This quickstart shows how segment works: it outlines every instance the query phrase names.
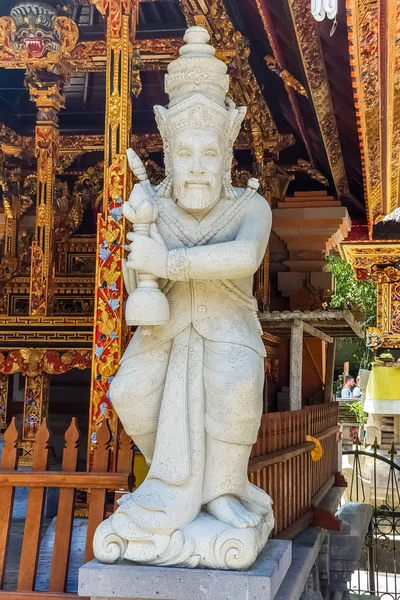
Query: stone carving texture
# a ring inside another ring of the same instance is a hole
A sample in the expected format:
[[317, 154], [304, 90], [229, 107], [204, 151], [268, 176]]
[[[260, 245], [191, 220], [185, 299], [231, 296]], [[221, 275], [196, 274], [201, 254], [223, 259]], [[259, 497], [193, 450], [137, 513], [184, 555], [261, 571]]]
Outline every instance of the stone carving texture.
[[[134, 224], [134, 233], [129, 233], [129, 255], [123, 269], [128, 294], [136, 296], [135, 310], [140, 306], [136, 282], [147, 283], [154, 291], [154, 277], [169, 303], [170, 319], [162, 325], [155, 301], [152, 320], [136, 318], [140, 325], [122, 358], [120, 368], [110, 386], [109, 396], [127, 433], [131, 435], [151, 466], [147, 478], [136, 491], [124, 497], [115, 513], [98, 527], [94, 539], [94, 554], [99, 561], [109, 563], [124, 559], [144, 564], [231, 569], [249, 568], [265, 545], [274, 523], [270, 497], [248, 481], [247, 470], [251, 448], [256, 439], [261, 417], [265, 351], [252, 288], [253, 276], [264, 257], [271, 226], [271, 213], [268, 203], [257, 193], [258, 181], [250, 178], [245, 189], [233, 188], [231, 177], [233, 146], [246, 111], [226, 98], [229, 82], [225, 64], [216, 58], [206, 29], [194, 26], [186, 32], [179, 58], [169, 65], [166, 86], [170, 99], [169, 108], [155, 107], [156, 119], [163, 139], [165, 158], [165, 179], [156, 187], [151, 185], [137, 155], [129, 151], [130, 165], [139, 179], [123, 209], [124, 216]], [[150, 202], [155, 207], [144, 235], [143, 215]], [[135, 323], [135, 311], [130, 314], [129, 321]]]

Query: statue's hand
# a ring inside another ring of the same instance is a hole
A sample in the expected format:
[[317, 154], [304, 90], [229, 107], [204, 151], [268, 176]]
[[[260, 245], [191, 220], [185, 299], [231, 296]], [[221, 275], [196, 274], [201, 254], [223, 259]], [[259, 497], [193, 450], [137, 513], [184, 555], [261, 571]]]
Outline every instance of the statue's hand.
[[150, 235], [146, 236], [138, 233], [128, 233], [127, 238], [131, 241], [129, 259], [127, 263], [128, 267], [135, 270], [153, 275], [159, 278], [167, 279], [167, 272], [168, 250], [162, 237], [161, 236], [155, 223], [150, 226]]
[[[152, 200], [146, 191], [142, 183], [135, 184], [127, 201], [123, 205], [123, 214], [128, 220], [134, 224], [138, 222], [153, 222], [158, 214], [153, 214], [156, 209], [153, 205]], [[147, 209], [146, 214], [142, 214], [146, 206]]]

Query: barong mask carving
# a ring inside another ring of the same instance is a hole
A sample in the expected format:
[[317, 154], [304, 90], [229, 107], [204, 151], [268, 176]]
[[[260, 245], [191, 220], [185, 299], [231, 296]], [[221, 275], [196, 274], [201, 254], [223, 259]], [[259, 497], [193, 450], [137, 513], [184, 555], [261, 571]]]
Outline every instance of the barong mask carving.
[[10, 16], [0, 18], [0, 50], [17, 58], [37, 62], [45, 60], [53, 60], [61, 55], [68, 55], [75, 46], [79, 36], [78, 27], [67, 15], [67, 11], [62, 12], [47, 3], [26, 1], [20, 3], [11, 10]]
[[150, 466], [146, 481], [134, 492], [123, 497], [115, 514], [98, 526], [94, 539], [95, 558], [105, 563], [125, 559], [145, 564], [232, 569], [249, 568], [264, 546], [273, 527], [272, 501], [266, 493], [249, 482], [247, 470], [252, 445], [256, 440], [261, 417], [265, 351], [252, 290], [253, 276], [263, 258], [271, 229], [271, 212], [267, 202], [257, 193], [258, 181], [251, 178], [244, 190], [231, 186], [232, 149], [246, 110], [236, 107], [226, 96], [229, 86], [226, 65], [215, 57], [206, 29], [194, 26], [186, 32], [179, 58], [169, 65], [165, 85], [170, 100], [168, 108], [155, 106], [156, 119], [164, 142], [166, 178], [157, 188], [150, 185], [143, 165], [132, 150], [127, 154], [132, 169], [139, 179], [123, 209], [125, 217], [133, 223], [135, 232], [127, 234], [129, 255], [124, 267], [124, 277], [129, 295], [125, 313], [127, 322], [140, 325], [122, 358], [120, 368], [110, 387], [110, 398], [127, 433], [132, 436]]
[[41, 3], [23, 2], [12, 9], [10, 15], [15, 24], [15, 30], [12, 36], [12, 45], [15, 50], [20, 50], [25, 49], [30, 57], [37, 58], [42, 58], [49, 50], [56, 51], [60, 49], [60, 38], [58, 33], [54, 28], [54, 21], [57, 15], [56, 10], [52, 7], [46, 4]]

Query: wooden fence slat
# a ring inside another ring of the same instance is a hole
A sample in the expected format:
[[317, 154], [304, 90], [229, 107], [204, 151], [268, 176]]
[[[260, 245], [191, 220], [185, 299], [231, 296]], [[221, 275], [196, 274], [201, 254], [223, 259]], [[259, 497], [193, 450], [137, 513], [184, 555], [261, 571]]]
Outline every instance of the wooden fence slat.
[[[11, 524], [14, 496], [14, 487], [10, 485], [2, 487], [0, 495], [0, 587], [3, 587], [5, 572], [6, 561]], [[17, 469], [18, 457], [17, 441], [19, 437], [19, 433], [15, 425], [15, 416], [6, 431], [4, 437], [4, 445], [2, 453], [1, 469]]]
[[[56, 526], [55, 538], [49, 589], [50, 592], [64, 592], [66, 586], [68, 571], [74, 509], [75, 489], [60, 488]], [[76, 470], [78, 457], [79, 432], [76, 423], [76, 419], [73, 418], [69, 427], [65, 434], [65, 445], [62, 462], [62, 471], [72, 471]]]
[[[88, 524], [86, 544], [84, 562], [86, 563], [93, 559], [93, 539], [97, 526], [104, 520], [107, 489], [95, 489], [91, 491], [89, 509]], [[108, 422], [105, 418], [97, 432], [96, 438], [97, 442], [94, 453], [92, 473], [101, 472], [108, 470], [111, 436], [111, 431]]]
[[10, 485], [34, 488], [49, 487], [82, 488], [104, 488], [109, 489], [126, 488], [128, 484], [128, 477], [129, 473], [97, 473], [94, 479], [91, 473], [77, 472], [44, 472], [46, 471], [35, 472], [35, 476], [33, 479], [30, 472], [25, 472], [6, 470], [8, 471], [0, 472], [0, 487]]
[[[17, 589], [9, 600], [22, 600], [30, 598], [57, 600], [70, 598], [64, 592], [68, 571], [75, 488], [80, 487], [87, 488], [90, 493], [88, 528], [85, 553], [85, 563], [93, 557], [92, 542], [95, 530], [104, 518], [107, 490], [126, 490], [132, 488], [133, 482], [131, 476], [128, 484], [128, 476], [132, 471], [133, 452], [131, 439], [123, 431], [118, 441], [118, 450], [116, 458], [116, 473], [108, 473], [111, 435], [108, 423], [105, 419], [97, 433], [97, 445], [94, 453], [93, 470], [89, 473], [76, 473], [78, 431], [73, 421], [65, 436], [66, 446], [63, 456], [62, 470], [58, 472], [47, 472], [47, 444], [49, 433], [44, 421], [36, 436], [31, 474], [16, 471], [17, 450], [15, 444], [18, 437], [16, 430], [11, 427], [6, 435], [6, 445], [3, 453], [0, 474], [0, 575], [6, 560], [6, 548], [12, 510], [13, 487], [27, 484], [30, 488]], [[313, 513], [312, 501], [321, 498], [334, 479], [338, 407], [336, 403], [319, 406], [312, 406], [300, 411], [266, 414], [262, 419], [258, 441], [253, 449], [249, 466], [249, 478], [267, 491], [274, 501], [274, 509], [276, 521], [273, 536], [287, 537], [299, 532], [309, 523]], [[34, 589], [39, 548], [45, 487], [60, 487], [60, 496], [49, 592], [35, 594]], [[309, 433], [321, 441], [325, 452], [319, 463], [311, 460], [312, 444], [304, 439]]]
[[117, 490], [114, 496], [114, 510], [116, 510], [118, 506], [117, 502], [127, 491], [132, 492], [136, 485], [134, 473], [134, 457], [133, 442], [130, 436], [122, 429], [119, 435], [118, 442], [118, 449], [116, 461], [116, 472], [128, 473], [127, 486], [122, 486]]
[[[9, 591], [1, 590], [0, 595], [3, 600], [78, 600], [77, 594], [73, 593], [65, 593], [61, 595], [57, 593], [46, 592], [22, 591]], [[90, 597], [85, 597], [83, 596], [78, 598], [81, 600], [90, 600]]]
[[[22, 548], [20, 560], [17, 588], [18, 591], [33, 591], [35, 583], [37, 565], [40, 543], [41, 528], [43, 513], [45, 493], [45, 488], [31, 488], [29, 492], [26, 515]], [[44, 419], [35, 437], [32, 464], [32, 474], [36, 470], [46, 470], [48, 459], [48, 441], [50, 434], [46, 423], [46, 419]]]
[[[249, 463], [249, 473], [250, 479], [269, 493], [274, 502], [275, 524], [273, 536], [281, 537], [281, 533], [292, 536], [294, 532], [300, 532], [312, 518], [312, 500], [316, 494], [321, 495], [334, 474], [336, 445], [338, 406], [333, 403], [329, 405], [314, 405], [298, 411], [290, 411], [286, 413], [263, 414], [258, 441], [254, 447]], [[324, 452], [322, 459], [317, 462], [312, 461], [311, 454], [315, 444], [306, 441], [306, 434], [320, 439]], [[285, 494], [280, 493], [285, 489]]]

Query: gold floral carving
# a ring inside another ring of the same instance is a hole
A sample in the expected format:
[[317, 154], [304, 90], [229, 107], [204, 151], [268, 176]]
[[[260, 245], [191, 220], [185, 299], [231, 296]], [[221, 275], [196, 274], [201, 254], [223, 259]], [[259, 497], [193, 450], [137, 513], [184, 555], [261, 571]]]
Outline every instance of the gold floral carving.
[[400, 281], [400, 269], [398, 266], [390, 265], [386, 266], [376, 265], [372, 265], [371, 270], [371, 279], [375, 280], [378, 283], [394, 283]]
[[364, 280], [374, 279], [377, 283], [377, 314], [376, 327], [367, 329], [367, 344], [372, 348], [384, 347], [389, 348], [400, 347], [400, 243], [388, 242], [367, 242], [345, 243], [341, 246], [344, 257], [352, 267], [357, 279]]
[[392, 242], [372, 242], [367, 241], [355, 243], [342, 243], [341, 250], [345, 259], [352, 267], [357, 279], [371, 279], [371, 268], [375, 265], [392, 265], [400, 261], [400, 243]]
[[[112, 431], [116, 437], [118, 420], [110, 402], [108, 391], [111, 379], [116, 373], [126, 337], [125, 327], [122, 316], [122, 306], [124, 298], [124, 290], [121, 265], [124, 252], [123, 247], [125, 230], [122, 212], [122, 202], [128, 198], [132, 180], [125, 150], [131, 145], [132, 113], [132, 64], [134, 45], [135, 29], [137, 20], [138, 0], [94, 0], [95, 4], [102, 14], [106, 14], [107, 28], [106, 109], [106, 120], [104, 142], [104, 182], [103, 215], [99, 216], [97, 232], [97, 246], [98, 250], [96, 272], [93, 352], [89, 434], [91, 441], [95, 443], [97, 426], [105, 415], [109, 418]], [[89, 458], [90, 460], [92, 446], [89, 446]]]
[[284, 168], [286, 172], [290, 173], [303, 172], [310, 176], [313, 179], [317, 181], [323, 185], [327, 187], [329, 183], [328, 179], [317, 169], [313, 166], [310, 162], [303, 159], [298, 159], [297, 164], [293, 165], [285, 165]]
[[280, 77], [284, 82], [286, 86], [293, 88], [296, 92], [305, 97], [308, 98], [307, 90], [305, 88], [287, 69], [282, 69], [279, 64], [276, 58], [269, 55], [264, 58], [266, 64], [269, 69]]
[[29, 83], [28, 86], [30, 94], [31, 100], [35, 103], [38, 108], [53, 108], [58, 112], [65, 104], [65, 98], [61, 93], [59, 85], [55, 84], [41, 87], [40, 85], [36, 85]]
[[[395, 0], [372, 0], [368, 2], [361, 0], [347, 0], [347, 10], [349, 46], [353, 66], [354, 92], [358, 120], [365, 192], [367, 200], [367, 213], [370, 232], [375, 223], [397, 208], [400, 190], [399, 179], [400, 157], [400, 8]], [[381, 70], [382, 61], [385, 61], [385, 69]]]
[[36, 225], [41, 228], [45, 227], [47, 218], [47, 209], [45, 204], [41, 204], [41, 205], [37, 207], [36, 218]]
[[317, 29], [317, 24], [313, 18], [310, 9], [310, 4], [308, 0], [287, 0], [289, 7], [300, 51], [309, 89], [313, 102], [325, 148], [337, 194], [341, 196], [349, 193], [348, 185], [337, 126], [323, 54], [320, 38]]
[[8, 375], [0, 374], [0, 430], [4, 429], [7, 424], [7, 418], [8, 384]]

